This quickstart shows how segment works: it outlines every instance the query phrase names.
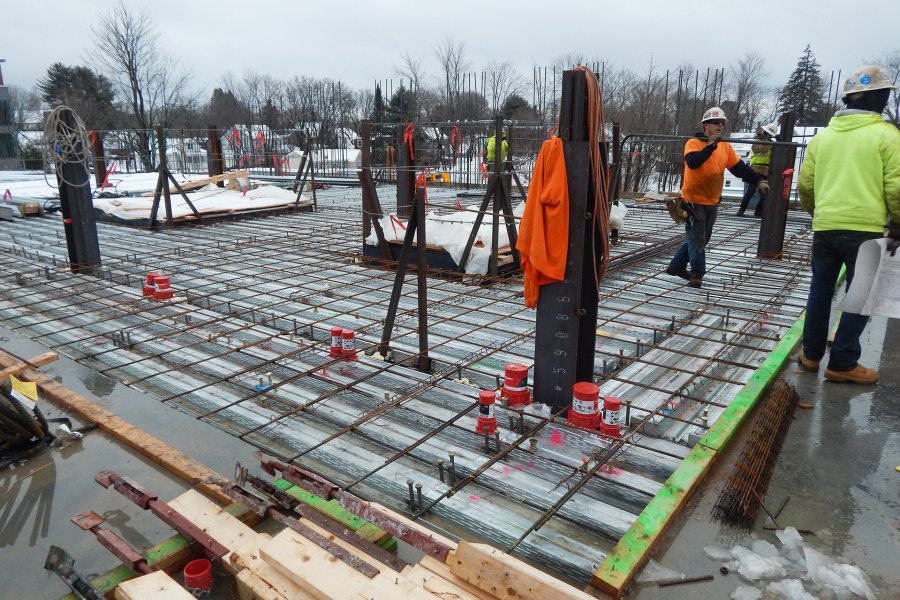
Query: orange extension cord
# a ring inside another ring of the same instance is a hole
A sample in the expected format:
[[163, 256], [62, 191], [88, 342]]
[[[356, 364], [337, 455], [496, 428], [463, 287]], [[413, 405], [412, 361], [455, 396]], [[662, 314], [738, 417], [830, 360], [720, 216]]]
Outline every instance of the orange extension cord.
[[601, 151], [600, 142], [606, 142], [602, 101], [602, 93], [597, 76], [587, 67], [582, 65], [575, 68], [585, 73], [587, 102], [588, 106], [587, 115], [591, 156], [590, 160], [591, 170], [590, 176], [593, 188], [594, 204], [593, 217], [594, 225], [599, 231], [599, 237], [601, 241], [602, 258], [600, 264], [594, 263], [595, 283], [599, 292], [600, 281], [605, 275], [608, 267], [610, 250], [609, 235], [610, 206], [609, 199], [609, 179], [601, 174]]

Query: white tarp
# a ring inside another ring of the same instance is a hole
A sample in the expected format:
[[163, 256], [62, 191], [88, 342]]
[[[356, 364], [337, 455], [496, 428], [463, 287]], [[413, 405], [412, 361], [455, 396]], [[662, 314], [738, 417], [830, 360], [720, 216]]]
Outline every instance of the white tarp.
[[900, 252], [893, 256], [886, 248], [891, 241], [887, 238], [866, 241], [860, 246], [856, 261], [854, 278], [839, 309], [845, 312], [866, 315], [877, 315], [900, 319]]

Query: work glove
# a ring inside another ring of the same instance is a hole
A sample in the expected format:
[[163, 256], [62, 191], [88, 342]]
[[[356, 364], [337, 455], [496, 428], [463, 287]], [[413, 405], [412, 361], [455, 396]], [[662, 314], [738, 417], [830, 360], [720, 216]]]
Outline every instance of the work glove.
[[886, 249], [892, 257], [894, 257], [898, 248], [900, 248], [900, 226], [892, 226], [889, 231], [888, 236], [890, 240]]
[[768, 194], [769, 189], [769, 185], [767, 181], [764, 180], [759, 182], [757, 188], [760, 194], [764, 197]]

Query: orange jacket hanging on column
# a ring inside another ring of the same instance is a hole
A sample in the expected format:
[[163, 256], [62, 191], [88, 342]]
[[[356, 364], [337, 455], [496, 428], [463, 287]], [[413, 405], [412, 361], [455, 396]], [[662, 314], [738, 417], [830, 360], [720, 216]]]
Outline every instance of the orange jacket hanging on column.
[[529, 186], [525, 211], [520, 225], [518, 241], [516, 246], [520, 253], [524, 274], [524, 297], [526, 307], [536, 308], [541, 286], [563, 280], [565, 275], [568, 244], [569, 206], [567, 179], [562, 140], [554, 136], [542, 144]]

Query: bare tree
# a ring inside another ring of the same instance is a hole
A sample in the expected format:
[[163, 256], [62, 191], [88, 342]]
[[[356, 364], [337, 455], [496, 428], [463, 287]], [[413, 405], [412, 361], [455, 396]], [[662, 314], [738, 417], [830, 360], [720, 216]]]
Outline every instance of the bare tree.
[[737, 65], [729, 67], [730, 81], [728, 88], [728, 99], [732, 101], [734, 107], [730, 127], [732, 131], [752, 131], [758, 123], [760, 118], [767, 91], [765, 80], [768, 74], [765, 69], [764, 59], [757, 52], [751, 52], [740, 59]]
[[123, 0], [119, 1], [108, 13], [101, 13], [94, 31], [97, 54], [93, 57], [105, 68], [101, 70], [117, 83], [127, 102], [136, 132], [138, 150], [141, 154], [145, 165], [152, 166], [155, 162], [151, 152], [151, 128], [157, 124], [155, 112], [168, 113], [166, 103], [181, 98], [187, 86], [190, 75], [178, 75], [171, 60], [157, 49], [158, 36], [151, 18], [145, 13], [129, 11]]
[[401, 54], [402, 66], [393, 68], [396, 75], [407, 78], [410, 82], [410, 88], [415, 94], [419, 88], [423, 73], [422, 59], [416, 59], [408, 53]]
[[510, 62], [505, 62], [499, 63], [492, 61], [487, 64], [486, 69], [487, 79], [486, 83], [489, 108], [492, 113], [497, 113], [509, 95], [521, 92], [521, 79], [519, 75], [515, 70]]
[[459, 105], [460, 81], [463, 73], [470, 67], [465, 55], [465, 44], [461, 42], [455, 42], [448, 37], [444, 42], [435, 47], [434, 54], [440, 63], [444, 82], [444, 95], [445, 101], [450, 110], [451, 114], [455, 114], [454, 107]]
[[38, 114], [34, 114], [41, 108], [41, 95], [34, 89], [28, 89], [15, 85], [10, 85], [9, 89], [12, 114], [12, 124], [16, 130], [24, 130], [29, 123], [29, 119], [34, 119], [33, 123], [40, 123], [42, 117]]
[[[886, 53], [877, 59], [865, 61], [874, 64], [878, 64], [886, 69], [896, 87], [900, 82], [900, 47]], [[890, 121], [900, 128], [900, 94], [896, 88], [891, 94], [890, 98], [885, 111]]]

